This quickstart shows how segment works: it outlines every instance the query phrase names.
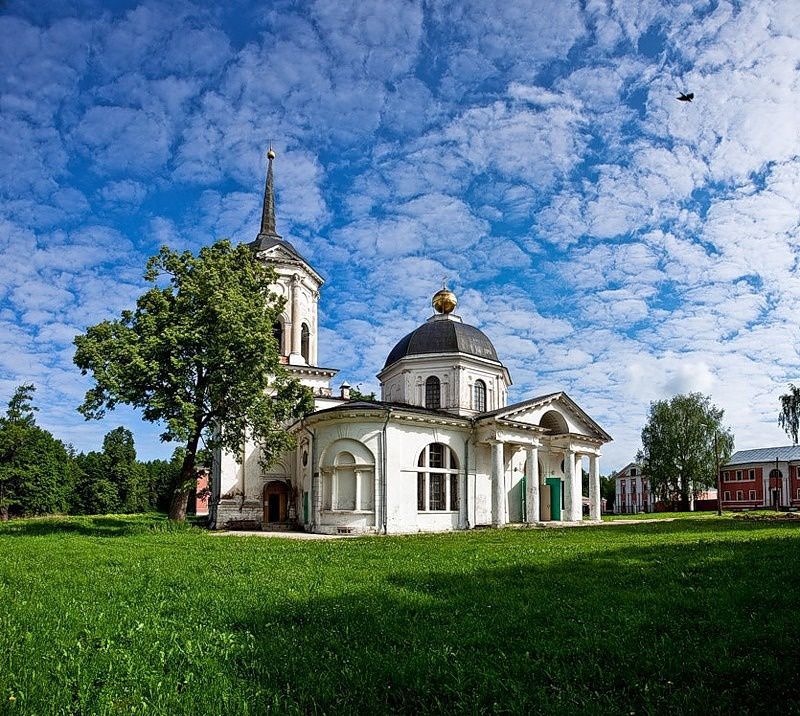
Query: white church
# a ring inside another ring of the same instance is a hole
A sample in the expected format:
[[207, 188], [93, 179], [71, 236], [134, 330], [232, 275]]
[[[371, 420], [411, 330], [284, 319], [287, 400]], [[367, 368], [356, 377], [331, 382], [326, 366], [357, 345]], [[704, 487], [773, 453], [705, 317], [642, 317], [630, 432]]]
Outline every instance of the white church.
[[507, 398], [512, 379], [488, 337], [456, 315], [457, 298], [445, 287], [432, 297], [433, 315], [412, 332], [399, 338], [378, 374], [382, 399], [374, 402], [349, 399], [349, 387], [345, 382], [335, 396], [330, 385], [338, 370], [318, 366], [318, 305], [323, 279], [304, 257], [276, 232], [273, 175], [274, 152], [270, 149], [260, 232], [251, 245], [259, 259], [273, 265], [278, 275], [276, 291], [287, 299], [282, 320], [274, 329], [287, 370], [315, 393], [315, 411], [290, 426], [298, 446], [266, 470], [262, 469], [258, 444], [246, 444], [239, 455], [224, 453], [215, 455], [211, 484], [211, 524], [217, 528], [297, 529], [330, 534], [438, 532], [509, 524], [583, 520], [582, 469], [585, 460], [589, 475], [588, 513], [592, 520], [600, 520], [599, 460], [602, 446], [612, 438], [564, 392], [551, 393], [508, 405]]

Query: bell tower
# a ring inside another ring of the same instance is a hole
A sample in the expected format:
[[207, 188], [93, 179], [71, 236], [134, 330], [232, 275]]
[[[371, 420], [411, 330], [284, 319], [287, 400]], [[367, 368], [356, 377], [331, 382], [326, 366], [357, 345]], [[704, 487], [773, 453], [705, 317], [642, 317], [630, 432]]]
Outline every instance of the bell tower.
[[258, 259], [272, 266], [277, 274], [277, 281], [273, 288], [276, 293], [286, 299], [283, 312], [274, 329], [282, 360], [302, 382], [312, 388], [316, 394], [321, 396], [330, 395], [330, 379], [339, 371], [318, 367], [318, 305], [320, 293], [324, 280], [294, 246], [277, 233], [276, 222], [273, 163], [276, 155], [271, 145], [266, 155], [268, 161], [259, 234], [250, 244]]
[[255, 240], [250, 244], [259, 259], [271, 265], [278, 273], [278, 280], [273, 290], [287, 300], [279, 323], [275, 327], [275, 334], [279, 343], [281, 355], [289, 365], [312, 366], [317, 365], [318, 308], [319, 292], [324, 280], [290, 243], [282, 238], [276, 230], [273, 162], [276, 155], [271, 145], [267, 154], [268, 163], [260, 230]]

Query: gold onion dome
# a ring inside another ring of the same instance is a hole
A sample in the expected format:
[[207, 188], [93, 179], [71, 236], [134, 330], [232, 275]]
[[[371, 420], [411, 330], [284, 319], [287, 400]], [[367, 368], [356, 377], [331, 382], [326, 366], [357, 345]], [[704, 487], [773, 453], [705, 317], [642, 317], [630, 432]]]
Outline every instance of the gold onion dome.
[[457, 307], [457, 299], [454, 293], [444, 286], [432, 297], [432, 305], [438, 313], [449, 314]]
[[267, 156], [270, 160], [274, 159], [276, 155], [274, 151], [270, 145], [270, 148], [268, 149]]

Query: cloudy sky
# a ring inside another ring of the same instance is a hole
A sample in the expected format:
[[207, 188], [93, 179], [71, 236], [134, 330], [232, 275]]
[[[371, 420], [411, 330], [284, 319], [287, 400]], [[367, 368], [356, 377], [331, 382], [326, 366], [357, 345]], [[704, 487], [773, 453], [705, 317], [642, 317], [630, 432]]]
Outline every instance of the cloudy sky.
[[[797, 267], [800, 211], [800, 4], [797, 0], [672, 3], [626, 0], [462, 0], [418, 3], [404, 0], [228, 3], [4, 0], [0, 13], [0, 401], [26, 379], [36, 384], [41, 423], [80, 449], [96, 448], [103, 434], [122, 422], [133, 429], [143, 458], [168, 454], [153, 428], [125, 409], [98, 423], [86, 423], [75, 411], [88, 384], [72, 364], [72, 338], [89, 324], [118, 315], [141, 292], [143, 263], [163, 243], [192, 250], [221, 238], [247, 242], [257, 233], [267, 143], [275, 144], [278, 228], [324, 276], [320, 362], [369, 391], [391, 345], [430, 314], [430, 299], [444, 275], [459, 296], [459, 314], [491, 336], [514, 381], [512, 400], [564, 389], [616, 438], [605, 450], [604, 472], [633, 458], [650, 400], [699, 389], [724, 408], [740, 449], [789, 442], [776, 423], [777, 397], [799, 375], [800, 280]], [[692, 104], [675, 101], [680, 89], [696, 93]]]

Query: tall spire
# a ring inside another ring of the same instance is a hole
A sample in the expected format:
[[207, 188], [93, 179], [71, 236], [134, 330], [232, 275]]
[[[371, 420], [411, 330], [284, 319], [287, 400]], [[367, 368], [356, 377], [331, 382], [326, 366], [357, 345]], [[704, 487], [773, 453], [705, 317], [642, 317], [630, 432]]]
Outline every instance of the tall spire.
[[267, 153], [268, 161], [268, 166], [264, 196], [260, 231], [257, 240], [263, 237], [282, 238], [277, 233], [276, 229], [275, 210], [274, 191], [273, 168], [273, 160], [276, 156], [271, 144]]

